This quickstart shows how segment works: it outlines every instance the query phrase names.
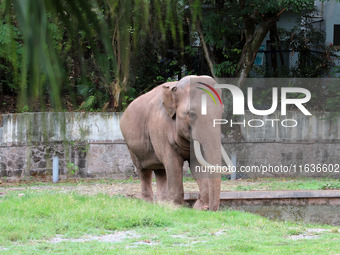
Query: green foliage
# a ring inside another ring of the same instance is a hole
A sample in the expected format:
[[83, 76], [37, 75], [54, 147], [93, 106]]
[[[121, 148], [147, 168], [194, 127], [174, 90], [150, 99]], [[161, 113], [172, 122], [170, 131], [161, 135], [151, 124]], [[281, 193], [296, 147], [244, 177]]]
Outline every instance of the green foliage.
[[244, 13], [251, 13], [257, 15], [260, 19], [263, 13], [264, 15], [273, 13], [275, 14], [284, 9], [287, 11], [291, 11], [297, 13], [301, 13], [301, 11], [311, 10], [314, 6], [314, 0], [279, 0], [271, 1], [251, 0], [247, 0], [243, 2], [245, 2], [245, 6], [247, 6], [241, 11]]
[[[0, 25], [0, 63], [0, 93], [9, 90], [13, 93], [19, 93], [19, 109], [26, 104], [33, 110], [44, 110], [47, 106], [53, 109], [61, 109], [65, 103], [76, 105], [81, 104], [81, 109], [91, 110], [112, 108], [118, 109], [129, 85], [133, 87], [135, 80], [129, 83], [130, 71], [132, 76], [136, 76], [135, 69], [130, 67], [131, 59], [137, 48], [144, 47], [142, 42], [154, 41], [154, 45], [160, 44], [169, 38], [173, 44], [183, 45], [182, 17], [181, 11], [184, 7], [182, 2], [172, 1], [125, 1], [121, 0], [61, 1], [43, 0], [31, 1], [5, 0], [0, 2], [0, 13], [4, 18]], [[166, 49], [156, 49], [156, 59], [166, 58]]]
[[220, 77], [225, 77], [226, 75], [230, 76], [234, 76], [236, 72], [237, 68], [237, 64], [230, 61], [225, 61], [219, 64], [216, 64], [214, 68], [215, 74]]
[[[148, 39], [148, 37], [143, 38], [138, 42], [138, 46], [131, 59], [129, 87], [134, 89], [134, 94], [127, 90], [126, 93], [130, 93], [129, 98], [136, 97], [150, 90], [160, 84], [173, 80], [174, 76], [180, 78], [181, 74], [182, 56], [179, 54], [181, 50], [176, 47], [178, 47], [177, 43], [171, 44], [172, 40], [170, 34], [168, 33], [165, 41], [163, 42], [156, 38], [150, 38], [156, 42], [152, 43]], [[170, 47], [177, 49], [169, 51]]]
[[0, 6], [0, 15], [4, 17], [0, 23], [0, 85], [0, 94], [10, 94], [16, 92], [19, 86], [19, 74], [22, 67], [21, 63], [22, 53], [23, 52], [22, 35], [20, 31], [17, 27], [15, 19], [13, 17], [13, 11], [6, 1], [1, 1]]
[[28, 112], [30, 112], [30, 110], [29, 106], [25, 105], [23, 106], [19, 109], [20, 114], [21, 113]]
[[202, 18], [201, 18], [204, 36], [207, 44], [210, 46], [211, 52], [215, 63], [214, 70], [216, 75], [220, 77], [232, 77], [236, 75], [237, 68], [237, 64], [241, 55], [241, 51], [244, 42], [242, 39], [242, 35], [240, 29], [242, 26], [242, 19], [238, 3], [231, 1], [221, 2], [209, 1], [212, 7], [210, 8], [204, 8], [202, 11]]
[[126, 107], [127, 109], [128, 104], [132, 102], [134, 99], [133, 97], [125, 96], [124, 97], [124, 101], [122, 102], [123, 108], [124, 106], [123, 111], [125, 111]]
[[[252, 40], [259, 26], [281, 12], [293, 11], [299, 14], [308, 13], [313, 9], [314, 0], [286, 0], [264, 1], [259, 0], [217, 1], [208, 0], [182, 1], [159, 0], [153, 1], [95, 0], [85, 1], [81, 0], [69, 1], [38, 0], [34, 1], [4, 0], [0, 2], [0, 15], [2, 19], [0, 23], [0, 95], [19, 96], [18, 111], [35, 111], [68, 109], [92, 111], [119, 110], [125, 109], [132, 99], [160, 84], [190, 74], [210, 74], [202, 49], [192, 45], [199, 38], [195, 30], [195, 22], [199, 18], [202, 24], [203, 34], [213, 61], [215, 75], [222, 77], [233, 77], [238, 75], [240, 70], [240, 60], [245, 56], [246, 42], [246, 27], [245, 18], [250, 16], [254, 30]], [[273, 74], [261, 70], [263, 75], [271, 76], [318, 77], [324, 76], [333, 66], [332, 48], [326, 47], [321, 48], [324, 35], [308, 27], [306, 31], [301, 31], [301, 24], [294, 30], [280, 34], [294, 50], [301, 52], [298, 67]], [[330, 111], [338, 111], [338, 107], [335, 103], [339, 97], [328, 98]]]
[[107, 93], [105, 93], [105, 88], [103, 87], [97, 86], [90, 80], [86, 78], [83, 78], [81, 84], [78, 84], [77, 87], [78, 94], [81, 95], [84, 100], [81, 104], [80, 106], [80, 110], [94, 111], [96, 109], [103, 109], [108, 101], [109, 97]]
[[335, 57], [334, 53], [334, 49], [328, 46], [325, 46], [325, 31], [317, 30], [313, 25], [312, 20], [308, 17], [311, 13], [306, 13], [302, 18], [305, 22], [303, 30], [300, 23], [295, 28], [288, 32], [282, 29], [281, 34], [282, 41], [288, 43], [292, 51], [299, 53], [297, 64], [289, 70], [291, 77], [312, 78], [313, 77], [324, 77], [328, 75], [330, 71], [334, 66], [334, 61]]
[[79, 167], [77, 166], [73, 163], [69, 162], [67, 165], [68, 171], [68, 175], [72, 175], [70, 176], [74, 175], [79, 171]]

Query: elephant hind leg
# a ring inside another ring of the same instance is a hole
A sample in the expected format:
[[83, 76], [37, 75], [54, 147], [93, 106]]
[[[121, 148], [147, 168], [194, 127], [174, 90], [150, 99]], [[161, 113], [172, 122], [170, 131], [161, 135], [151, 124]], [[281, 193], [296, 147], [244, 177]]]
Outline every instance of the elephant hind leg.
[[141, 184], [141, 190], [142, 198], [147, 201], [153, 202], [154, 198], [153, 196], [152, 185], [152, 170], [147, 169], [143, 169], [140, 161], [138, 158], [130, 148], [129, 149], [129, 153], [130, 151], [131, 158], [140, 176]]
[[146, 200], [146, 201], [153, 202], [154, 196], [153, 198], [152, 183], [152, 173], [153, 171], [148, 169], [144, 169], [139, 171], [141, 179], [141, 186], [142, 194], [142, 198]]
[[168, 198], [168, 189], [167, 178], [165, 169], [159, 169], [161, 170], [156, 170], [154, 171], [156, 179], [157, 191], [157, 200], [167, 200]]

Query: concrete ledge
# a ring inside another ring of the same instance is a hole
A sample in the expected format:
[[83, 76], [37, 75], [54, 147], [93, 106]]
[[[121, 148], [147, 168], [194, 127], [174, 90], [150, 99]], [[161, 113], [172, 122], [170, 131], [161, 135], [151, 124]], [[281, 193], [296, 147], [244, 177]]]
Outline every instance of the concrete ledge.
[[[340, 190], [292, 190], [290, 191], [259, 191], [221, 192], [220, 208], [243, 211], [257, 214], [271, 219], [280, 220], [285, 220], [312, 223], [333, 225], [340, 226]], [[184, 199], [192, 206], [194, 202], [198, 197], [198, 192], [193, 192], [191, 193], [185, 193]]]

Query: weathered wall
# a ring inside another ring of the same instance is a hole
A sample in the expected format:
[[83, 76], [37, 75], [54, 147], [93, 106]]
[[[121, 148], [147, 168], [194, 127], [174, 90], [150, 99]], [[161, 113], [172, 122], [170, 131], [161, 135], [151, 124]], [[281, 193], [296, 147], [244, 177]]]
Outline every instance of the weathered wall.
[[49, 112], [45, 113], [34, 113], [8, 114], [2, 115], [0, 125], [0, 146], [25, 145], [30, 145], [36, 143], [70, 141], [110, 141], [123, 140], [123, 139], [119, 126], [119, 119], [122, 113], [90, 113], [68, 112], [52, 113], [54, 112]]
[[[288, 119], [293, 119], [297, 121], [297, 126], [293, 128], [282, 127], [277, 121], [272, 128], [272, 122], [268, 121], [262, 128], [254, 128], [247, 125], [239, 125], [241, 128], [241, 137], [235, 140], [233, 135], [223, 139], [224, 147], [229, 153], [236, 152], [237, 158], [237, 166], [288, 166], [297, 171], [284, 172], [264, 173], [241, 172], [237, 174], [240, 177], [245, 178], [261, 176], [271, 177], [276, 176], [307, 176], [314, 177], [318, 176], [333, 177], [340, 178], [340, 168], [338, 171], [312, 172], [307, 168], [313, 165], [322, 164], [331, 165], [340, 164], [340, 118], [331, 120], [327, 114], [320, 112], [313, 112], [312, 115], [307, 117], [300, 112], [296, 111], [289, 111], [285, 117], [280, 116], [280, 112], [276, 112], [268, 117], [262, 117], [256, 116], [248, 112], [245, 118], [246, 122], [251, 119], [261, 119], [266, 123], [265, 119], [275, 119], [279, 120]], [[252, 125], [260, 125], [253, 121]]]
[[[71, 174], [74, 170], [77, 175], [84, 177], [94, 177], [127, 178], [134, 174], [134, 168], [119, 128], [120, 113], [25, 113], [0, 115], [0, 177], [15, 178], [50, 175], [52, 170], [52, 157], [56, 155], [60, 157], [60, 173], [64, 175]], [[326, 114], [314, 112], [312, 117], [306, 118], [295, 112], [289, 112], [287, 118], [293, 118], [298, 120], [299, 126], [293, 129], [279, 127], [260, 129], [245, 127], [241, 128], [242, 138], [236, 141], [230, 136], [224, 139], [224, 145], [228, 152], [236, 151], [238, 166], [267, 164], [278, 165], [323, 163], [328, 164], [340, 163], [340, 118], [332, 121], [325, 118]], [[316, 176], [317, 175], [339, 177], [339, 173], [299, 173], [288, 173], [294, 175]], [[262, 176], [262, 173], [239, 173], [238, 176], [243, 178], [258, 176]], [[248, 113], [245, 120], [259, 118]], [[288, 175], [278, 173], [268, 174], [264, 176]], [[272, 119], [281, 117], [273, 115]]]
[[99, 178], [103, 177], [114, 178], [126, 178], [133, 175], [134, 168], [127, 149], [120, 131], [119, 124], [120, 113], [25, 113], [21, 114], [14, 114], [2, 115], [0, 126], [0, 177], [21, 178], [29, 176], [40, 176], [51, 175], [52, 169], [52, 160], [53, 156], [59, 156], [59, 166], [61, 175], [71, 175], [73, 173], [82, 177], [90, 177]]

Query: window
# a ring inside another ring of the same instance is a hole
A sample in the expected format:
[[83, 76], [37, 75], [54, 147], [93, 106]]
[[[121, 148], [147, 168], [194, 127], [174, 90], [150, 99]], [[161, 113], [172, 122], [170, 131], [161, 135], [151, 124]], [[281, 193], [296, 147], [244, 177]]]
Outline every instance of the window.
[[334, 30], [333, 41], [333, 45], [336, 46], [340, 46], [340, 25], [334, 25]]

